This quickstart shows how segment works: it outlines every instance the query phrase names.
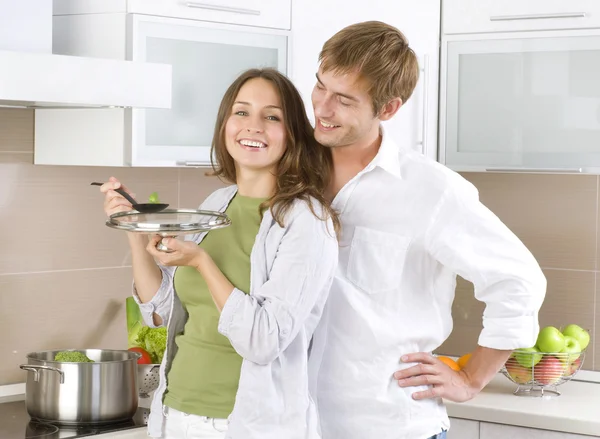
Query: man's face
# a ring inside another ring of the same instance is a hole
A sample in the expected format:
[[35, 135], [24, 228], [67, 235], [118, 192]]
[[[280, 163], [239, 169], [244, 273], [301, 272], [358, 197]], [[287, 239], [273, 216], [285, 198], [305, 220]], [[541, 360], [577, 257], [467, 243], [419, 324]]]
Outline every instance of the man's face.
[[373, 114], [372, 100], [368, 94], [366, 84], [355, 74], [335, 74], [331, 71], [323, 72], [321, 67], [317, 74], [317, 81], [311, 95], [315, 118], [315, 137], [318, 142], [327, 147], [340, 147], [352, 145], [367, 137], [372, 130], [374, 126], [379, 126], [379, 120]]

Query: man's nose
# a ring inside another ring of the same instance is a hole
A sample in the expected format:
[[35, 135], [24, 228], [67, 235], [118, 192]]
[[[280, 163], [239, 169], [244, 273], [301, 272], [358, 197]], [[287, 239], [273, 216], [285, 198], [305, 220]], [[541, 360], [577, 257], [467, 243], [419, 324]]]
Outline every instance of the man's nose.
[[327, 96], [323, 96], [322, 98], [315, 102], [315, 113], [317, 117], [321, 117], [325, 118], [332, 117], [334, 113], [331, 97]]

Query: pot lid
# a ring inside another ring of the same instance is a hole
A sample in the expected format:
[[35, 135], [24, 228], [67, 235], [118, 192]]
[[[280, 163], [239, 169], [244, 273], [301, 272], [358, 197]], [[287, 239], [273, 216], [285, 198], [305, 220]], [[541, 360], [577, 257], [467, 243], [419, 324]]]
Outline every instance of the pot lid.
[[160, 212], [143, 214], [136, 211], [120, 212], [112, 215], [106, 223], [107, 227], [133, 232], [149, 234], [158, 234], [164, 236], [171, 236], [203, 232], [226, 227], [232, 223], [229, 217], [223, 213], [215, 211], [186, 209], [166, 209]]

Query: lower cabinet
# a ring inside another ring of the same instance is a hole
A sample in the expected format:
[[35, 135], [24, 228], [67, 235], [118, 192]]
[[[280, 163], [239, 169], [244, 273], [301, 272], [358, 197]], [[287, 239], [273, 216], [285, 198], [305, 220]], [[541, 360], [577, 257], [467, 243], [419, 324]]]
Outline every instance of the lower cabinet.
[[480, 439], [482, 438], [489, 439], [484, 436], [480, 436], [480, 422], [478, 421], [469, 420], [457, 418], [450, 418], [450, 428], [447, 434], [447, 439]]
[[592, 436], [560, 432], [501, 424], [482, 422], [450, 417], [451, 426], [447, 434], [447, 439], [551, 439], [589, 439], [593, 437], [600, 437], [600, 431], [598, 436]]
[[483, 439], [545, 439], [587, 439], [600, 436], [591, 436], [560, 432], [545, 430], [528, 428], [506, 425], [496, 424], [484, 422], [480, 422], [480, 438]]

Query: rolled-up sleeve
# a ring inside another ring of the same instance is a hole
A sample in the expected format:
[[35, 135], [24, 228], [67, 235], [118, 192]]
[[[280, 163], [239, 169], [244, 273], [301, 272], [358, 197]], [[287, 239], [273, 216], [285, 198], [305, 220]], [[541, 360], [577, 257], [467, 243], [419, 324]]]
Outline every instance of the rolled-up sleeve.
[[488, 348], [507, 350], [534, 346], [539, 330], [538, 314], [546, 293], [546, 278], [532, 254], [498, 217], [480, 202], [476, 188], [465, 179], [451, 182], [439, 203], [437, 211], [426, 236], [426, 248], [442, 264], [474, 284], [475, 297], [486, 304], [483, 319], [483, 329], [479, 338], [479, 345]]
[[135, 282], [133, 282], [133, 298], [139, 306], [142, 317], [145, 323], [150, 327], [156, 327], [153, 321], [153, 313], [159, 315], [162, 321], [162, 326], [167, 326], [170, 309], [171, 297], [174, 292], [173, 282], [173, 278], [175, 267], [167, 267], [159, 265], [162, 275], [161, 285], [156, 293], [149, 302], [142, 303], [137, 293]]
[[323, 305], [330, 288], [338, 260], [338, 247], [331, 221], [322, 221], [316, 218], [307, 207], [298, 210], [297, 215], [292, 214], [276, 253], [275, 260], [264, 284], [256, 287], [253, 296], [235, 289], [225, 304], [220, 317], [218, 329], [220, 333], [227, 337], [236, 351], [247, 360], [259, 364], [268, 364], [278, 357], [298, 334], [301, 328], [317, 304]]

